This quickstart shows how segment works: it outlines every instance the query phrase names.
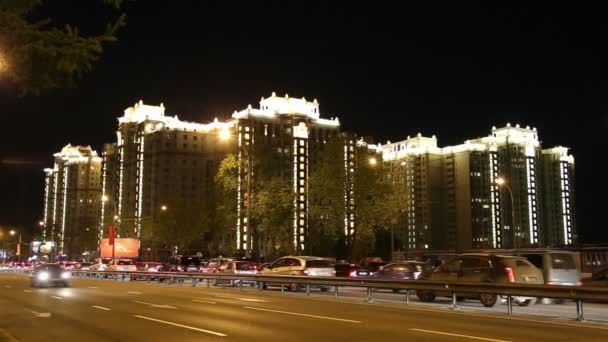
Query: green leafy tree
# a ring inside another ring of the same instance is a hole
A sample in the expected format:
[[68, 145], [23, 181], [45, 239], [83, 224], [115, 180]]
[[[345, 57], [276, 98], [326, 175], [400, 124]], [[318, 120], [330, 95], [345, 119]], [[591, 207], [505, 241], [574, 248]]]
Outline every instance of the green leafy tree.
[[294, 194], [292, 184], [285, 178], [277, 176], [273, 176], [258, 183], [252, 205], [252, 219], [255, 225], [258, 253], [262, 255], [267, 259], [294, 252], [291, 229], [293, 222], [293, 209]]
[[[91, 70], [94, 62], [98, 60], [102, 54], [104, 44], [116, 41], [116, 31], [125, 24], [125, 14], [117, 14], [117, 18], [106, 26], [104, 33], [90, 36], [82, 34], [76, 26], [67, 25], [62, 28], [55, 26], [50, 18], [36, 21], [32, 21], [34, 11], [42, 5], [42, 0], [0, 0], [0, 78], [4, 75], [18, 85], [21, 95], [30, 93], [37, 94], [46, 89], [73, 85], [76, 78]], [[122, 2], [121, 0], [105, 0], [104, 3], [118, 12]]]
[[328, 142], [320, 153], [319, 162], [311, 172], [309, 179], [309, 242], [310, 254], [317, 255], [334, 255], [342, 258], [347, 256], [344, 244], [344, 225], [345, 205], [344, 201], [345, 189], [344, 145], [342, 140], [336, 139]]

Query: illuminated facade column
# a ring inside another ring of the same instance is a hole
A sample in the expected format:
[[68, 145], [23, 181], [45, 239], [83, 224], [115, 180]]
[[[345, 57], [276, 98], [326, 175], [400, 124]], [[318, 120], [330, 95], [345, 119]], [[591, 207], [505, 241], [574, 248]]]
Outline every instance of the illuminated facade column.
[[51, 226], [50, 240], [55, 241], [56, 228], [57, 220], [57, 212], [58, 198], [59, 182], [58, 175], [59, 173], [58, 164], [55, 162], [53, 170], [54, 189], [53, 194], [53, 204]]
[[145, 140], [144, 131], [140, 130], [137, 133], [136, 144], [137, 142], [137, 149], [136, 172], [136, 182], [135, 214], [136, 235], [139, 240], [141, 233], [141, 222], [143, 205], [142, 204], [143, 199], [144, 177], [144, 154]]
[[308, 134], [309, 136], [308, 128], [304, 122], [300, 122], [297, 126], [293, 126], [293, 182], [295, 195], [294, 202], [294, 211], [293, 234], [294, 250], [296, 254], [302, 254], [305, 250], [307, 241], [306, 239], [308, 224]]
[[562, 211], [563, 237], [563, 244], [568, 245], [573, 244], [574, 240], [574, 234], [572, 214], [572, 192], [570, 188], [574, 177], [571, 174], [569, 164], [567, 161], [560, 161], [560, 168], [561, 193]]
[[44, 169], [45, 175], [45, 186], [44, 203], [43, 224], [44, 222], [43, 231], [43, 241], [46, 241], [48, 235], [50, 238], [50, 231], [48, 230], [52, 228], [52, 217], [53, 213], [51, 209], [54, 205], [54, 170], [50, 168]]
[[252, 154], [253, 132], [253, 128], [248, 125], [247, 121], [241, 120], [238, 126], [238, 144], [239, 148], [238, 155], [238, 176], [237, 203], [237, 219], [236, 242], [237, 250], [245, 253], [249, 253], [252, 247], [250, 225], [250, 211], [252, 198], [253, 166]]
[[492, 246], [495, 248], [503, 248], [502, 233], [502, 211], [500, 197], [500, 189], [495, 180], [500, 177], [499, 170], [499, 158], [495, 148], [489, 152], [489, 166], [490, 180], [489, 184], [490, 188], [490, 200], [491, 216]]
[[539, 210], [540, 203], [538, 200], [538, 184], [537, 179], [538, 173], [536, 159], [534, 156], [527, 156], [526, 159], [527, 198], [528, 214], [528, 228], [529, 228], [527, 240], [526, 242], [530, 244], [539, 244]]
[[355, 201], [354, 197], [355, 179], [355, 171], [356, 159], [355, 146], [356, 144], [354, 140], [348, 139], [344, 145], [344, 172], [345, 176], [344, 197], [345, 212], [344, 223], [344, 232], [347, 244], [352, 242], [355, 230]]

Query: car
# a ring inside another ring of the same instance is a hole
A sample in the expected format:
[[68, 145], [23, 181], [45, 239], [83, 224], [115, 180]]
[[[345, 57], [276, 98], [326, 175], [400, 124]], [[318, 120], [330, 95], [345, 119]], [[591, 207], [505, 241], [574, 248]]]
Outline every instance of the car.
[[542, 270], [545, 282], [548, 285], [555, 285], [578, 286], [582, 285], [581, 280], [581, 274], [580, 267], [577, 265], [576, 260], [577, 254], [572, 252], [562, 251], [536, 251], [532, 252], [521, 252], [516, 254], [524, 257], [537, 267]]
[[[432, 270], [422, 272], [417, 279], [438, 281], [487, 283], [502, 284], [516, 283], [529, 284], [544, 284], [543, 272], [523, 257], [485, 253], [472, 253], [458, 256]], [[474, 293], [457, 293], [458, 297], [462, 299], [470, 298], [477, 299], [486, 307], [493, 307], [497, 301], [497, 294], [491, 293], [478, 294]], [[452, 296], [451, 292], [447, 291], [417, 290], [416, 294], [421, 302], [432, 302], [436, 296]], [[536, 303], [536, 298], [528, 297], [514, 297], [515, 302], [522, 306], [530, 305]]]
[[608, 287], [608, 267], [604, 267], [597, 271], [598, 272], [593, 273], [591, 277], [585, 278], [582, 281], [582, 286], [589, 287]]
[[80, 262], [80, 266], [79, 270], [84, 271], [90, 270], [88, 269], [94, 264], [90, 262], [82, 262], [81, 264]]
[[137, 271], [144, 272], [158, 272], [163, 266], [163, 264], [159, 262], [137, 262], [136, 265]]
[[137, 270], [137, 269], [134, 261], [130, 259], [113, 259], [108, 265], [105, 270], [108, 271], [132, 272], [138, 271]]
[[[400, 261], [402, 262], [392, 263], [387, 265], [383, 267], [371, 276], [372, 278], [381, 279], [402, 279], [413, 280], [417, 279], [423, 272], [428, 271], [432, 269], [432, 265], [428, 263], [424, 262], [416, 261]], [[393, 289], [393, 292], [397, 293], [400, 289]]]
[[338, 263], [334, 265], [335, 275], [338, 277], [369, 277], [372, 273], [368, 270], [359, 266], [359, 265], [351, 263]]
[[[276, 260], [266, 268], [261, 271], [260, 274], [265, 275], [315, 276], [316, 277], [321, 276], [334, 277], [336, 272], [331, 261], [324, 258], [309, 256], [286, 256]], [[300, 290], [300, 285], [296, 283], [290, 283], [288, 286], [290, 290], [295, 292]], [[323, 291], [327, 291], [329, 288], [325, 286], [314, 286], [319, 288]], [[273, 283], [265, 283], [261, 285], [264, 289], [269, 285], [278, 285]]]
[[111, 262], [111, 259], [109, 258], [97, 258], [95, 261], [95, 263], [89, 267], [89, 271], [95, 272], [98, 271], [105, 271], [105, 270], [110, 262]]
[[383, 267], [389, 263], [385, 261], [378, 257], [366, 257], [368, 258], [363, 258], [360, 263], [360, 266], [366, 269], [373, 274], [379, 270]]
[[80, 263], [75, 261], [66, 261], [60, 263], [64, 269], [70, 271], [76, 269], [76, 270], [80, 269]]
[[221, 258], [213, 258], [208, 260], [207, 264], [203, 267], [201, 267], [200, 271], [204, 273], [213, 273], [217, 272], [218, 268], [230, 262], [235, 260], [235, 258], [225, 258], [219, 257]]
[[[258, 274], [257, 264], [247, 261], [230, 261], [219, 267], [217, 269], [215, 273], [220, 274], [231, 274], [235, 275], [244, 274]], [[246, 284], [253, 286], [257, 283], [254, 279], [248, 280], [227, 280], [217, 279], [215, 285], [224, 284], [231, 284], [233, 287], [241, 283]]]
[[69, 285], [69, 280], [71, 276], [70, 272], [65, 270], [61, 265], [57, 264], [43, 264], [35, 268], [31, 276], [31, 287], [50, 286], [56, 286], [60, 285], [65, 287]]

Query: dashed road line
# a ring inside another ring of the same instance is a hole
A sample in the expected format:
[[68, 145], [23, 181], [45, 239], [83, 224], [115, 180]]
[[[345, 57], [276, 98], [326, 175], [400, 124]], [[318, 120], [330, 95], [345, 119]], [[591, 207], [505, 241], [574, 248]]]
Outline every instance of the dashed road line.
[[499, 342], [510, 342], [512, 341], [489, 338], [475, 336], [459, 334], [445, 332], [429, 330], [413, 328], [411, 328], [408, 330], [424, 333], [434, 334], [439, 335], [457, 337], [465, 338], [469, 340], [478, 340], [482, 341]]
[[354, 320], [347, 319], [330, 317], [299, 313], [285, 311], [266, 309], [254, 307], [242, 307], [245, 309], [261, 311], [262, 311], [285, 314], [297, 316], [316, 318], [330, 320], [338, 321], [358, 324], [362, 322]]
[[111, 309], [99, 306], [94, 305], [91, 307], [98, 309], [108, 311], [112, 310]]
[[156, 322], [169, 325], [200, 332], [209, 334], [217, 336], [224, 337], [228, 336], [228, 335], [218, 332], [199, 328], [185, 325], [177, 323], [153, 318], [145, 316], [138, 315], [134, 315], [134, 317], [142, 319]]
[[57, 296], [50, 296], [50, 297], [56, 299], [61, 300], [64, 298]]
[[212, 301], [198, 300], [193, 300], [191, 301], [196, 302], [210, 304], [215, 304], [217, 303]]

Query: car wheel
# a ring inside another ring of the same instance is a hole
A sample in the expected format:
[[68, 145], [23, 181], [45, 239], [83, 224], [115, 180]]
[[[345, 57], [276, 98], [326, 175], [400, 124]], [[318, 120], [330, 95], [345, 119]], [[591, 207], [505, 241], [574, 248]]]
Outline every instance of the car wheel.
[[320, 290], [322, 292], [326, 292], [330, 289], [327, 287], [321, 287]]
[[267, 288], [267, 284], [266, 283], [262, 283], [262, 285], [261, 285], [263, 290], [266, 290]]
[[520, 301], [517, 301], [517, 303], [518, 305], [523, 307], [533, 305], [535, 305], [537, 301], [537, 298], [535, 297], [531, 298], [528, 298], [524, 300]]
[[433, 292], [427, 291], [417, 291], [416, 294], [418, 298], [421, 302], [430, 302], [434, 301], [435, 297], [435, 295]]
[[399, 293], [400, 291], [400, 289], [392, 289], [392, 292], [395, 293]]
[[497, 300], [497, 295], [495, 294], [481, 294], [480, 297], [480, 301], [484, 307], [492, 307], [496, 304]]
[[296, 283], [290, 283], [289, 286], [290, 291], [294, 292], [298, 292], [299, 290], [299, 285]]

